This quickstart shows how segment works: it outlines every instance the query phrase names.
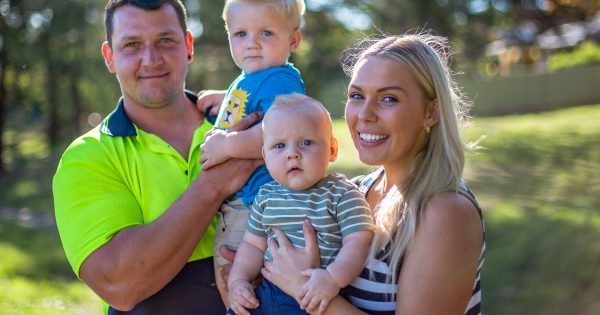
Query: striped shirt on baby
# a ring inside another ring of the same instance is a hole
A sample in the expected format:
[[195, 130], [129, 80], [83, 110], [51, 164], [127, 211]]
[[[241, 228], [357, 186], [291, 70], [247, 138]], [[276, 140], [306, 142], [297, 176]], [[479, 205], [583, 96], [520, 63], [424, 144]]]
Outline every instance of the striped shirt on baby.
[[[248, 222], [247, 230], [251, 233], [266, 238], [272, 238], [276, 236], [270, 228], [275, 227], [280, 229], [296, 247], [304, 248], [303, 222], [306, 217], [310, 219], [317, 235], [317, 242], [319, 246], [322, 267], [329, 265], [335, 258], [342, 246], [342, 239], [349, 234], [360, 231], [370, 231], [374, 229], [373, 221], [369, 206], [365, 200], [364, 195], [358, 191], [355, 185], [347, 180], [343, 175], [331, 174], [309, 189], [300, 191], [289, 189], [273, 181], [262, 186], [254, 201]], [[264, 259], [271, 261], [273, 256], [266, 249]]]

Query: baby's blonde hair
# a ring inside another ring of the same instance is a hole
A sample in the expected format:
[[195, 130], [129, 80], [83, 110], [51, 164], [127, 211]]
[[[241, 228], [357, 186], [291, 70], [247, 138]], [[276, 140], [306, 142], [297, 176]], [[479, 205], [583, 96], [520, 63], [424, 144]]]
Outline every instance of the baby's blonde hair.
[[323, 112], [327, 120], [328, 128], [332, 133], [332, 122], [330, 114], [322, 103], [311, 97], [298, 93], [291, 93], [293, 94], [280, 95], [276, 97], [271, 106], [265, 115], [263, 122], [265, 121], [269, 113], [273, 113], [277, 111], [289, 111], [302, 105], [309, 105], [314, 106], [315, 110]]
[[305, 12], [305, 5], [304, 0], [226, 0], [225, 3], [222, 15], [226, 28], [228, 27], [227, 18], [227, 13], [232, 3], [244, 3], [258, 5], [266, 5], [272, 7], [276, 12], [289, 21], [289, 24], [295, 29], [299, 29], [302, 24], [302, 17]]

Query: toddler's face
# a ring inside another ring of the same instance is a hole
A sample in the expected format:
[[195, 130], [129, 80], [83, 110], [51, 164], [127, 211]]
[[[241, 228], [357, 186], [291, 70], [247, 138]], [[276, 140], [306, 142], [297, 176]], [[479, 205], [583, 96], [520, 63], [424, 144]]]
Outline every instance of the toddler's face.
[[301, 37], [299, 30], [294, 30], [285, 18], [280, 15], [272, 8], [266, 5], [253, 4], [241, 2], [236, 2], [231, 5], [227, 13], [227, 26], [231, 53], [236, 65], [248, 74], [272, 67], [286, 64], [290, 53], [296, 49], [299, 44]]
[[293, 190], [303, 190], [309, 188], [317, 183], [326, 176], [329, 162], [335, 161], [337, 153], [337, 144], [332, 137], [330, 123], [325, 113], [289, 110], [277, 110], [270, 113], [263, 123], [264, 144], [263, 153], [267, 168], [274, 179], [279, 183]]

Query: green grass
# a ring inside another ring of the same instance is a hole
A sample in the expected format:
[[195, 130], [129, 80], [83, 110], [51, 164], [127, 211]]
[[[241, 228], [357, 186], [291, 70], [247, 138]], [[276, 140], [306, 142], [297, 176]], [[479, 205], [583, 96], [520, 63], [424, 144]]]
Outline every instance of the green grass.
[[[465, 176], [484, 208], [488, 249], [483, 274], [483, 305], [485, 314], [600, 314], [600, 232], [600, 115], [600, 105], [580, 107], [533, 115], [476, 119], [473, 126], [466, 130], [464, 138], [474, 140], [485, 134], [480, 144], [483, 148], [476, 153], [469, 154]], [[100, 314], [99, 300], [74, 277], [65, 259], [55, 229], [37, 229], [25, 227], [0, 219], [0, 314]], [[57, 162], [56, 155], [35, 151], [44, 149], [34, 135], [26, 136], [29, 144], [19, 149], [22, 156], [26, 150], [31, 156], [12, 159], [11, 174], [1, 179], [0, 207], [31, 208], [33, 212], [52, 212], [50, 181]], [[332, 168], [351, 176], [367, 172], [368, 168], [359, 162], [344, 122], [336, 119], [333, 130], [340, 142], [340, 154]]]
[[469, 157], [466, 177], [482, 203], [486, 218], [488, 249], [483, 275], [484, 305], [487, 314], [597, 314], [600, 310], [600, 303], [597, 299], [600, 289], [600, 125], [600, 106], [586, 106], [540, 114], [509, 117], [477, 119], [474, 126], [467, 130], [466, 137], [474, 141], [481, 135], [487, 135], [480, 145], [484, 147], [480, 152]]
[[43, 229], [19, 226], [13, 222], [0, 220], [0, 275], [0, 314], [42, 314], [46, 315], [61, 314], [101, 314], [101, 309], [98, 298], [82, 283], [75, 278], [65, 258], [57, 233], [55, 229]]

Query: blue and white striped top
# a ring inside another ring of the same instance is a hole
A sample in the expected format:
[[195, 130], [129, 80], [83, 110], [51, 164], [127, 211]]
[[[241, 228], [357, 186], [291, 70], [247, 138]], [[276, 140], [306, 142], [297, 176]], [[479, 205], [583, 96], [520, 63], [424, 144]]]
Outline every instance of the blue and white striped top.
[[[355, 306], [370, 314], [395, 314], [396, 302], [397, 284], [386, 284], [386, 277], [390, 272], [387, 259], [382, 259], [389, 248], [387, 248], [374, 258], [369, 258], [365, 268], [357, 278], [345, 289], [344, 296]], [[476, 278], [474, 282], [471, 298], [465, 311], [464, 315], [476, 315], [481, 314], [481, 298], [480, 271], [484, 262], [485, 244], [485, 229], [484, 232], [484, 239], [479, 260]], [[359, 185], [359, 190], [366, 195], [372, 185], [383, 173], [383, 167], [364, 177], [356, 179]], [[483, 222], [482, 212], [475, 198], [465, 183], [463, 182], [458, 192], [470, 200], [475, 206]], [[401, 262], [396, 272], [399, 273], [402, 266]], [[370, 274], [372, 271], [373, 277]]]

